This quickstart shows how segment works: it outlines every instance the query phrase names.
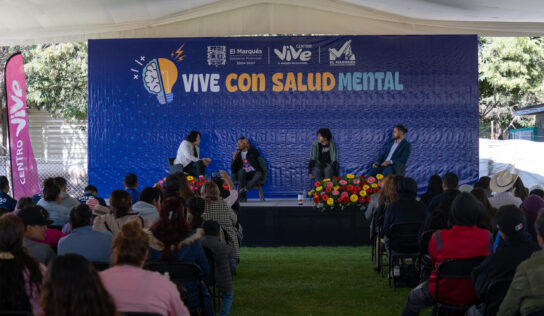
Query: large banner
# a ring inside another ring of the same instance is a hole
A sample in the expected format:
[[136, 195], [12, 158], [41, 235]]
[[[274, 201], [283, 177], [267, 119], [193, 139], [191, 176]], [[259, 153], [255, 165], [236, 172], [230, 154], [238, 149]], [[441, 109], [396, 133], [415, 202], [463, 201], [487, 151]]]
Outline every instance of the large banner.
[[229, 169], [238, 136], [246, 136], [268, 163], [268, 177], [264, 192], [269, 196], [290, 196], [309, 188], [308, 167], [311, 145], [319, 128], [330, 128], [337, 143], [341, 173], [365, 174], [390, 137], [394, 126], [401, 123], [409, 129], [407, 136], [413, 147], [406, 174], [415, 178], [422, 189], [431, 175], [456, 172], [464, 184], [478, 178], [478, 83], [477, 36], [462, 36], [296, 36], [90, 40], [89, 47], [88, 119], [89, 123], [89, 180], [104, 194], [122, 186], [123, 176], [130, 171], [138, 175], [140, 186], [151, 185], [168, 174], [168, 157], [175, 157], [178, 146], [191, 129], [202, 133], [201, 157], [210, 157], [213, 161], [207, 172]]
[[22, 54], [18, 53], [10, 57], [6, 65], [5, 72], [5, 88], [7, 100], [8, 121], [9, 129], [12, 185], [14, 198], [18, 199], [22, 197], [30, 197], [40, 192], [38, 172], [36, 163], [29, 137], [26, 106], [26, 84]]

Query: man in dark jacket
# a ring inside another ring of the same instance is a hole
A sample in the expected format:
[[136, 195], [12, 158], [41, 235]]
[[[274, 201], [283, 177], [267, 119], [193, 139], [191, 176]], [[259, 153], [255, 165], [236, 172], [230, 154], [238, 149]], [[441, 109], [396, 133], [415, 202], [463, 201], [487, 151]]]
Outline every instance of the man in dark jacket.
[[233, 154], [233, 159], [231, 165], [231, 170], [233, 174], [237, 174], [240, 185], [239, 190], [240, 198], [242, 201], [246, 200], [246, 192], [253, 188], [263, 176], [263, 171], [260, 166], [258, 161], [259, 155], [259, 151], [255, 148], [251, 146], [248, 139], [244, 137], [240, 137], [237, 142], [238, 149]]
[[215, 221], [209, 220], [204, 222], [202, 226], [204, 230], [205, 235], [201, 240], [202, 247], [209, 249], [213, 255], [214, 266], [215, 284], [219, 288], [222, 298], [220, 313], [220, 315], [228, 315], [233, 299], [232, 276], [234, 274], [235, 268], [232, 260], [234, 252], [233, 248], [225, 244], [220, 241], [220, 225]]
[[[484, 260], [481, 265], [472, 272], [472, 279], [477, 296], [481, 298], [485, 293], [489, 285], [494, 281], [512, 279], [519, 264], [530, 257], [532, 253], [538, 250], [538, 246], [526, 230], [526, 221], [524, 213], [517, 207], [513, 205], [508, 205], [500, 208], [495, 218], [499, 232], [505, 242], [505, 247], [499, 248], [496, 253]], [[498, 311], [501, 301], [493, 301], [487, 307], [488, 315], [495, 315]], [[483, 314], [485, 306], [481, 305], [477, 309]]]
[[427, 209], [427, 213], [431, 213], [435, 208], [439, 206], [441, 202], [449, 191], [458, 191], [458, 188], [459, 180], [457, 175], [453, 173], [446, 173], [443, 178], [443, 188], [444, 192], [434, 197], [429, 204], [428, 208]]
[[412, 148], [411, 144], [405, 138], [405, 134], [409, 131], [402, 125], [397, 125], [393, 131], [392, 138], [386, 145], [377, 160], [373, 162], [368, 176], [375, 176], [380, 173], [385, 177], [391, 174], [396, 174], [402, 176], [404, 176], [406, 172], [406, 165], [411, 153]]
[[390, 229], [393, 224], [408, 222], [418, 222], [424, 223], [426, 216], [426, 212], [424, 204], [416, 200], [417, 192], [417, 184], [415, 180], [411, 178], [403, 178], [398, 181], [397, 188], [399, 195], [399, 200], [393, 203], [386, 209], [383, 228], [385, 236], [389, 237], [390, 233]]

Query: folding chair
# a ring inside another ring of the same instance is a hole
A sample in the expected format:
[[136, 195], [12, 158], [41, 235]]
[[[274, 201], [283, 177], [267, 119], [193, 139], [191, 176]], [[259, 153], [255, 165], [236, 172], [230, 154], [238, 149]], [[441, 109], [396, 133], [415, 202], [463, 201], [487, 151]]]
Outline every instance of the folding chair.
[[91, 263], [98, 272], [100, 272], [110, 268], [110, 263], [108, 262], [93, 262]]
[[464, 315], [470, 306], [471, 305], [463, 306], [457, 306], [445, 304], [440, 298], [439, 293], [439, 287], [440, 279], [470, 279], [472, 270], [479, 265], [487, 257], [472, 257], [474, 258], [469, 258], [449, 260], [444, 261], [439, 264], [436, 270], [436, 281], [435, 302], [435, 306], [433, 310], [433, 315]]
[[493, 316], [497, 314], [501, 303], [505, 297], [511, 283], [512, 279], [501, 279], [493, 282], [488, 286], [481, 300], [484, 305], [484, 316]]
[[394, 291], [396, 288], [395, 281], [394, 264], [395, 260], [412, 259], [414, 265], [421, 255], [419, 243], [419, 233], [421, 228], [424, 223], [422, 222], [405, 222], [401, 223], [393, 224], [390, 229], [389, 246], [389, 285], [393, 284]]
[[[266, 182], [268, 175], [268, 169], [267, 164], [263, 157], [258, 157], [258, 161], [259, 165], [263, 171], [263, 174], [261, 180], [257, 183], [255, 187], [258, 188], [260, 201], [265, 201], [265, 198], [263, 193], [262, 188], [266, 183]], [[234, 185], [238, 187], [240, 183], [240, 179], [239, 181], [238, 176], [236, 173], [232, 173], [231, 178], [232, 181]]]
[[175, 283], [179, 287], [183, 288], [183, 283], [188, 282], [194, 282], [198, 283], [200, 306], [201, 310], [204, 310], [204, 305], [202, 291], [203, 290], [202, 283], [201, 270], [199, 266], [192, 262], [184, 262], [166, 263], [152, 262], [145, 265], [145, 269], [158, 272], [162, 274], [168, 273], [170, 280]]
[[209, 285], [210, 292], [213, 298], [214, 303], [214, 307], [216, 311], [220, 311], [219, 310], [221, 303], [221, 296], [219, 290], [216, 285], [215, 270], [215, 262], [213, 252], [207, 247], [203, 247], [205, 253], [207, 258], [211, 273], [210, 272], [211, 279], [208, 285]]

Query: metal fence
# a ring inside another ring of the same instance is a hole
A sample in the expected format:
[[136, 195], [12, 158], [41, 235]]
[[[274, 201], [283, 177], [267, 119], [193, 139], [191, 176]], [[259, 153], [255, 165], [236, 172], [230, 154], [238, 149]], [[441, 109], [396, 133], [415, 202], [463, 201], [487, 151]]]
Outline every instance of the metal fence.
[[[67, 193], [74, 197], [80, 196], [84, 193], [84, 189], [87, 185], [88, 179], [87, 166], [82, 164], [71, 164], [64, 161], [56, 160], [49, 160], [38, 158], [36, 158], [40, 184], [47, 178], [52, 177], [64, 177], [67, 181]], [[0, 173], [11, 179], [9, 156], [0, 156]]]

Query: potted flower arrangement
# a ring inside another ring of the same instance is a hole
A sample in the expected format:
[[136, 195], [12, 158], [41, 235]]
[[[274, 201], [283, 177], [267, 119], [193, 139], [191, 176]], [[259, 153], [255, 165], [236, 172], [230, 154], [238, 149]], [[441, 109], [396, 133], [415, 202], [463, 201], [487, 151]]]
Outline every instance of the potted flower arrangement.
[[357, 207], [363, 210], [367, 207], [371, 199], [372, 195], [377, 194], [382, 186], [383, 175], [379, 174], [375, 177], [356, 176], [352, 174], [348, 174], [342, 177], [335, 177], [321, 181], [316, 181], [315, 188], [308, 193], [309, 197], [313, 198], [314, 206], [321, 211], [336, 209], [343, 209], [347, 207]]

